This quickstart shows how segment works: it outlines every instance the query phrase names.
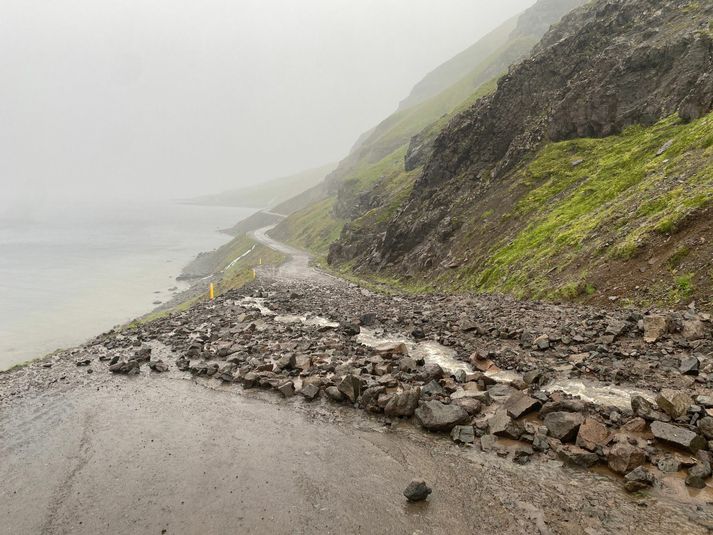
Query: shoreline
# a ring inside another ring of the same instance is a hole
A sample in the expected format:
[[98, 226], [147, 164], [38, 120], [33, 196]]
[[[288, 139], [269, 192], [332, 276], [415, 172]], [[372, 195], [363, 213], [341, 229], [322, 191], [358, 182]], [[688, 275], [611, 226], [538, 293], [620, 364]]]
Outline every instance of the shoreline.
[[[53, 348], [40, 349], [35, 353], [22, 351], [22, 344], [15, 343], [13, 347], [8, 348], [8, 352], [23, 353], [18, 359], [11, 358], [8, 364], [0, 366], [0, 374], [6, 373], [16, 369], [21, 368], [55, 354], [85, 344], [97, 337], [116, 330], [123, 330], [132, 325], [156, 314], [173, 310], [207, 292], [209, 283], [215, 277], [216, 273], [193, 277], [185, 277], [185, 271], [201, 257], [210, 257], [216, 254], [219, 249], [231, 243], [235, 239], [225, 229], [218, 226], [207, 232], [212, 235], [226, 237], [210, 251], [200, 248], [188, 259], [183, 261], [177, 273], [170, 274], [169, 288], [163, 289], [153, 288], [150, 292], [150, 299], [156, 298], [161, 300], [161, 304], [149, 303], [143, 311], [133, 313], [121, 320], [114, 322], [109, 326], [95, 328], [90, 334], [58, 345]], [[186, 205], [209, 209], [220, 208], [230, 208], [248, 210], [252, 212], [240, 219], [237, 224], [249, 218], [262, 210], [249, 207], [226, 207], [191, 205]], [[172, 261], [166, 256], [154, 263], [158, 265]], [[173, 200], [168, 200], [168, 206], [185, 204]]]

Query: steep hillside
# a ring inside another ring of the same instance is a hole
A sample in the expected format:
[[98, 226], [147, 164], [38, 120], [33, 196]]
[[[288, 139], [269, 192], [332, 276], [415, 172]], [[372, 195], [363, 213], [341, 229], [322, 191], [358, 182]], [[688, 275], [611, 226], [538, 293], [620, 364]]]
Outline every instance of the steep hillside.
[[[408, 107], [403, 107], [359, 139], [351, 153], [325, 181], [324, 197], [288, 218], [273, 231], [274, 236], [302, 247], [307, 246], [320, 255], [324, 254], [346, 221], [362, 220], [383, 223], [392, 215], [396, 206], [406, 199], [417, 174], [413, 171], [421, 165], [429, 153], [432, 141], [453, 115], [466, 108], [480, 97], [494, 90], [496, 78], [506, 72], [509, 65], [527, 55], [548, 27], [574, 6], [582, 4], [585, 0], [540, 0], [514, 21], [507, 22], [461, 55], [427, 76], [421, 89], [414, 90]], [[434, 96], [427, 97], [434, 87], [444, 84], [446, 80], [456, 80], [453, 84]], [[418, 134], [418, 150], [408, 148], [412, 138]], [[505, 41], [501, 36], [513, 26]], [[410, 157], [404, 165], [404, 157], [408, 151]]]
[[[713, 4], [693, 1], [628, 0], [600, 0], [576, 10], [545, 35], [531, 57], [513, 67], [492, 92], [455, 117], [436, 136], [408, 196], [382, 225], [348, 224], [329, 255], [332, 263], [383, 276], [407, 274], [409, 281], [428, 280], [431, 285], [461, 289], [513, 292], [522, 295], [572, 297], [591, 294], [601, 299], [627, 298], [653, 302], [711, 298], [710, 202], [713, 195], [712, 125], [709, 113], [713, 105]], [[419, 137], [413, 140], [408, 154], [419, 150]]]

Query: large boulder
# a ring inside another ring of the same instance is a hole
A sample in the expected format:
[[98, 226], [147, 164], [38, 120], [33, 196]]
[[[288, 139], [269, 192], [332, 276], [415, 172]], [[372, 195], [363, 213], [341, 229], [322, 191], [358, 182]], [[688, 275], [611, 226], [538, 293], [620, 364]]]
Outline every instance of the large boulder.
[[512, 418], [504, 408], [501, 408], [492, 416], [488, 420], [488, 427], [490, 434], [510, 438], [515, 440], [519, 439], [523, 432], [523, 427], [512, 419]]
[[564, 442], [572, 441], [576, 438], [579, 428], [585, 419], [580, 413], [564, 412], [551, 412], [544, 418], [544, 425], [547, 427], [549, 435]]
[[519, 418], [540, 408], [541, 404], [539, 401], [522, 392], [518, 391], [510, 396], [505, 403], [503, 407], [512, 418]]
[[348, 399], [353, 403], [356, 402], [361, 394], [362, 383], [360, 378], [351, 374], [347, 374], [338, 385], [338, 390]]
[[413, 415], [418, 405], [420, 394], [420, 388], [418, 387], [406, 389], [402, 392], [393, 395], [385, 407], [384, 410], [385, 415], [392, 417], [408, 417]]
[[656, 439], [673, 446], [678, 447], [695, 454], [698, 450], [705, 448], [706, 444], [706, 440], [701, 436], [687, 429], [659, 421], [651, 423], [651, 431]]
[[670, 416], [672, 419], [676, 419], [686, 415], [687, 412], [692, 403], [691, 397], [683, 392], [678, 391], [671, 389], [663, 389], [657, 397], [656, 401], [660, 409]]
[[608, 429], [604, 424], [592, 418], [586, 418], [579, 429], [576, 440], [576, 445], [581, 448], [591, 451], [596, 451], [597, 448], [605, 446], [608, 443], [610, 436]]
[[624, 442], [619, 442], [612, 447], [607, 458], [608, 465], [612, 471], [621, 474], [625, 474], [638, 467], [644, 464], [646, 460], [646, 456], [644, 451], [637, 447]]
[[423, 403], [415, 410], [415, 414], [422, 426], [429, 430], [438, 431], [449, 431], [456, 425], [467, 423], [470, 419], [469, 415], [463, 408], [453, 404], [447, 405], [438, 401], [428, 401]]

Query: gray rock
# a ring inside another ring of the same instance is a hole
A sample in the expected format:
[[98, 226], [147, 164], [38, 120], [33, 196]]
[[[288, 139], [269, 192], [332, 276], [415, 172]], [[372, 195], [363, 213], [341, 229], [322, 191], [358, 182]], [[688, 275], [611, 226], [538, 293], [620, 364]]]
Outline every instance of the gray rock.
[[698, 421], [698, 428], [701, 434], [708, 439], [713, 439], [713, 417], [707, 416]]
[[456, 405], [446, 405], [438, 401], [428, 401], [423, 403], [415, 410], [415, 414], [422, 426], [429, 430], [438, 431], [450, 431], [455, 425], [464, 424], [469, 421], [469, 415], [464, 409]]
[[699, 359], [695, 356], [688, 356], [690, 357], [685, 357], [680, 360], [679, 370], [682, 374], [687, 375], [696, 375], [699, 373], [700, 363]]
[[695, 465], [688, 470], [688, 474], [685, 480], [685, 484], [688, 486], [699, 489], [705, 488], [706, 485], [705, 480], [711, 476], [711, 466], [709, 462], [703, 461]]
[[365, 389], [359, 399], [359, 407], [369, 412], [377, 413], [382, 411], [382, 407], [379, 405], [378, 400], [380, 395], [385, 392], [386, 388], [382, 386], [374, 386]]
[[342, 379], [337, 388], [347, 399], [353, 403], [355, 403], [361, 394], [362, 383], [360, 378], [352, 374], [348, 374]]
[[342, 392], [335, 386], [330, 386], [325, 389], [325, 392], [330, 399], [337, 402], [343, 402], [346, 398]]
[[549, 435], [564, 442], [574, 441], [577, 435], [580, 425], [584, 422], [584, 418], [580, 413], [564, 412], [553, 412], [546, 415], [544, 421], [544, 425], [548, 428]]
[[295, 388], [293, 383], [290, 379], [280, 384], [277, 389], [285, 398], [294, 396], [295, 392]]
[[558, 456], [565, 462], [572, 465], [588, 468], [594, 465], [598, 462], [599, 458], [597, 454], [573, 445], [563, 445], [557, 452]]
[[648, 315], [643, 317], [644, 335], [644, 340], [648, 343], [653, 343], [659, 340], [668, 330], [668, 321], [665, 315]]
[[629, 492], [636, 492], [652, 486], [655, 482], [654, 476], [647, 471], [643, 466], [639, 466], [625, 475], [625, 482], [624, 487]]
[[611, 448], [607, 457], [608, 466], [613, 471], [620, 474], [625, 474], [642, 465], [646, 462], [646, 456], [644, 451], [637, 447], [624, 442], [619, 442]]
[[682, 392], [671, 389], [663, 389], [657, 397], [656, 401], [660, 409], [670, 416], [673, 420], [685, 415], [692, 403], [692, 400], [690, 396]]
[[655, 421], [650, 426], [653, 434], [656, 439], [673, 446], [679, 447], [695, 454], [697, 451], [706, 447], [706, 442], [704, 438], [690, 430], [680, 427], [659, 421]]
[[471, 416], [475, 415], [481, 412], [483, 404], [476, 399], [468, 397], [463, 398], [453, 399], [451, 403], [461, 407]]
[[541, 405], [539, 401], [534, 399], [522, 392], [516, 392], [510, 396], [504, 404], [503, 407], [511, 417], [516, 419], [539, 409]]
[[158, 373], [162, 373], [168, 371], [169, 368], [167, 364], [163, 361], [159, 359], [160, 360], [154, 361], [150, 361], [148, 364], [149, 368], [153, 371]]
[[501, 408], [492, 416], [488, 420], [488, 427], [490, 434], [515, 439], [515, 440], [519, 439], [523, 432], [523, 428], [508, 415], [507, 411], [503, 408]]
[[475, 438], [475, 434], [473, 426], [464, 426], [458, 425], [452, 428], [451, 437], [454, 442], [465, 444], [470, 444], [474, 442]]
[[413, 415], [417, 407], [421, 393], [419, 387], [406, 389], [402, 392], [394, 394], [385, 407], [384, 412], [387, 416], [396, 417], [409, 417]]
[[426, 500], [431, 493], [432, 493], [432, 489], [422, 480], [412, 480], [403, 492], [408, 501], [415, 502]]
[[598, 447], [603, 447], [608, 443], [610, 435], [606, 426], [593, 418], [586, 418], [579, 429], [576, 440], [576, 445], [581, 448], [591, 451], [596, 451]]
[[310, 383], [303, 385], [299, 393], [308, 400], [312, 400], [316, 398], [319, 394], [320, 389], [317, 385]]

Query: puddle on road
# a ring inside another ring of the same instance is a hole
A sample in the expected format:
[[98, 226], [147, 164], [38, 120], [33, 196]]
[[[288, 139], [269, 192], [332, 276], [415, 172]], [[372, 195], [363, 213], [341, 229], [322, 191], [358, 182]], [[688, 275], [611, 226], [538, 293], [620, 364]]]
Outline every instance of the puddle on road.
[[655, 397], [651, 392], [634, 388], [629, 388], [612, 385], [606, 385], [590, 381], [571, 379], [558, 379], [547, 385], [542, 389], [550, 393], [558, 390], [570, 395], [579, 396], [582, 400], [605, 406], [614, 406], [622, 409], [631, 407], [631, 397], [634, 395], [639, 395], [653, 402]]
[[406, 337], [395, 335], [386, 335], [376, 330], [367, 328], [362, 328], [360, 333], [355, 340], [360, 343], [371, 348], [375, 348], [384, 344], [395, 344], [402, 343], [406, 345], [410, 356], [417, 359], [422, 358], [427, 363], [437, 364], [449, 373], [453, 373], [458, 370], [463, 370], [467, 373], [471, 373], [473, 370], [469, 364], [461, 361], [456, 358], [456, 351], [431, 340], [428, 340], [416, 343]]

